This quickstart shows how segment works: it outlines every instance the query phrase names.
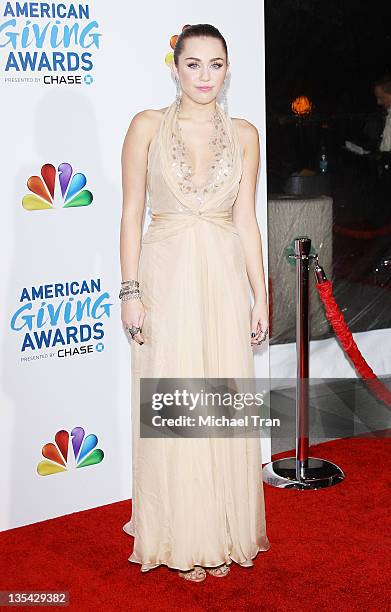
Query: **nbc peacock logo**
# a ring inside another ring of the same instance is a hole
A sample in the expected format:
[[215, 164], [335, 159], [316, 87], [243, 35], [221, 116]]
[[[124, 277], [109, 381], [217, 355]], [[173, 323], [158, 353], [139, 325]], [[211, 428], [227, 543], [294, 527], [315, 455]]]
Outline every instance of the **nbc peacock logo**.
[[[80, 172], [74, 173], [72, 167], [69, 163], [61, 163], [56, 170], [53, 164], [43, 164], [41, 171], [41, 176], [32, 176], [27, 180], [27, 185], [31, 193], [24, 196], [22, 200], [22, 205], [27, 211], [87, 206], [91, 204], [93, 197], [92, 193], [88, 190], [84, 189], [87, 181], [86, 176]], [[62, 197], [55, 198], [56, 177], [58, 180]]]
[[42, 454], [45, 459], [39, 462], [37, 466], [37, 473], [42, 476], [50, 475], [76, 468], [91, 466], [99, 463], [103, 460], [104, 454], [102, 450], [97, 448], [98, 440], [97, 436], [94, 434], [85, 435], [85, 430], [81, 427], [76, 427], [72, 429], [71, 434], [65, 430], [59, 430], [55, 435], [55, 443], [51, 442], [45, 444], [42, 448]]

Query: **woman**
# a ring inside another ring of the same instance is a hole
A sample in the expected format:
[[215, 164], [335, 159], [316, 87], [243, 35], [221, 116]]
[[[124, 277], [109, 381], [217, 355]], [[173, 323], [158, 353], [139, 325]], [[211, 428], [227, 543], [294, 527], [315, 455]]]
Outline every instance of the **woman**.
[[[266, 534], [259, 438], [206, 438], [198, 439], [140, 438], [140, 378], [233, 377], [251, 378], [255, 376], [252, 346], [263, 342], [268, 330], [268, 310], [264, 277], [261, 240], [255, 213], [255, 191], [259, 157], [258, 131], [252, 124], [242, 119], [231, 119], [215, 99], [224, 85], [229, 66], [226, 43], [219, 31], [209, 24], [198, 24], [184, 28], [176, 43], [172, 68], [178, 89], [176, 101], [164, 109], [142, 111], [134, 116], [125, 138], [122, 155], [123, 181], [123, 212], [121, 226], [122, 320], [131, 335], [132, 389], [132, 450], [133, 480], [132, 517], [122, 528], [134, 538], [134, 548], [129, 560], [141, 564], [141, 571], [147, 571], [162, 564], [178, 570], [180, 577], [197, 582], [204, 580], [207, 573], [219, 577], [227, 575], [232, 560], [244, 567], [252, 566], [256, 554], [271, 547]], [[142, 238], [142, 221], [146, 186], [153, 217], [147, 231]], [[251, 310], [249, 279], [255, 299]]]

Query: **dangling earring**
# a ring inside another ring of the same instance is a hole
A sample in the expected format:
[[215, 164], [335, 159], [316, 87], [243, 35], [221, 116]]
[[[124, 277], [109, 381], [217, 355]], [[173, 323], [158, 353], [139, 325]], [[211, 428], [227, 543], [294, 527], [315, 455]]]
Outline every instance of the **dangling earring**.
[[181, 88], [179, 79], [176, 77], [175, 76], [176, 92], [176, 108], [178, 111], [180, 106], [182, 94], [182, 90]]
[[227, 92], [227, 78], [225, 78], [223, 84], [220, 95], [220, 103], [223, 107], [225, 114], [228, 115], [228, 104], [226, 92]]

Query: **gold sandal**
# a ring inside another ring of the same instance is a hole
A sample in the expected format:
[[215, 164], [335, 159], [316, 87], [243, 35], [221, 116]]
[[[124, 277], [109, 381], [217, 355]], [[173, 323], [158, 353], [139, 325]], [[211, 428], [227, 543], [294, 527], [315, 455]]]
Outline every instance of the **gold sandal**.
[[229, 572], [230, 571], [230, 567], [225, 564], [222, 565], [214, 568], [210, 568], [206, 570], [208, 573], [216, 577], [222, 577], [226, 576]]
[[197, 566], [193, 569], [188, 571], [182, 572], [183, 571], [178, 571], [178, 573], [181, 578], [195, 582], [201, 582], [206, 579], [206, 574], [205, 569], [201, 566]]

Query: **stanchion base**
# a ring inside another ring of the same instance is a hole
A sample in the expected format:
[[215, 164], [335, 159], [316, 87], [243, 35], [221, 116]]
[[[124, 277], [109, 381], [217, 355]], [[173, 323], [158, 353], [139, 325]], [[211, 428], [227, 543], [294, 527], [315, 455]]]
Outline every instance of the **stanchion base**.
[[272, 486], [281, 488], [302, 489], [317, 489], [332, 486], [342, 481], [345, 476], [344, 472], [336, 465], [331, 462], [325, 460], [312, 457], [308, 458], [307, 466], [304, 470], [303, 478], [298, 479], [296, 472], [296, 457], [290, 457], [274, 461], [264, 466], [263, 471], [263, 481]]

